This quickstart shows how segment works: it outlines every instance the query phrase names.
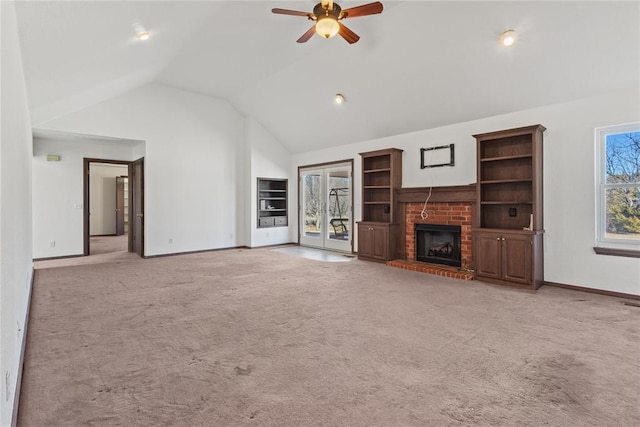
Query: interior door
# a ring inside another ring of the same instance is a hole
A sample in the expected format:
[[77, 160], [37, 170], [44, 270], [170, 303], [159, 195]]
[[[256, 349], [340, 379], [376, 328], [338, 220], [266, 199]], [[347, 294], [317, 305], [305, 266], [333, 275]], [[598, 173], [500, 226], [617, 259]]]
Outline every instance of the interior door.
[[352, 163], [346, 163], [323, 168], [301, 169], [299, 178], [300, 186], [300, 217], [299, 221], [301, 245], [348, 252], [352, 253]]
[[144, 256], [144, 159], [142, 158], [133, 162], [132, 169], [131, 184], [132, 209], [130, 223], [131, 229], [129, 234], [130, 238], [131, 252], [135, 252], [142, 257]]
[[125, 233], [124, 221], [125, 191], [125, 177], [116, 177], [116, 206], [115, 210], [116, 220], [116, 235], [120, 236]]

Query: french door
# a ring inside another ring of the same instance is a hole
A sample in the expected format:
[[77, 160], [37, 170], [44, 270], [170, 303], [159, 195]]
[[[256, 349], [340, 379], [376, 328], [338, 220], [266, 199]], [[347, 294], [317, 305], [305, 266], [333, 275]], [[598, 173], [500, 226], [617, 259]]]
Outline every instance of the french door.
[[352, 253], [352, 241], [353, 235], [352, 216], [352, 162], [333, 164], [323, 167], [303, 168], [299, 169], [299, 198], [300, 202], [299, 221], [300, 245], [309, 246]]

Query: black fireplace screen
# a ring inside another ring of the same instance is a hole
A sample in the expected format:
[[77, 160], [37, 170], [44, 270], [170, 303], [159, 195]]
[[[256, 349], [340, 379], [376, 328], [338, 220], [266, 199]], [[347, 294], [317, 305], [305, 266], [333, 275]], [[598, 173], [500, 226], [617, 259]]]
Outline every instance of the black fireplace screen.
[[415, 224], [416, 260], [425, 262], [461, 267], [461, 226], [429, 224]]

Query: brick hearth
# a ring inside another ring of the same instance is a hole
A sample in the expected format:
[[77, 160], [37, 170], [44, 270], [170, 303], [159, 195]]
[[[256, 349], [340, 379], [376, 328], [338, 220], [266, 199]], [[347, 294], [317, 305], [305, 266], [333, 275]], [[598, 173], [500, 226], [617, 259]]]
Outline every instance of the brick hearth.
[[464, 280], [474, 280], [474, 274], [471, 272], [458, 270], [458, 268], [421, 262], [402, 260], [394, 260], [387, 262], [388, 266], [414, 271], [459, 279]]
[[[473, 280], [475, 275], [467, 270], [473, 268], [472, 238], [472, 223], [474, 215], [474, 207], [476, 199], [476, 184], [465, 186], [433, 187], [432, 189], [427, 187], [405, 188], [398, 190], [397, 200], [402, 206], [404, 222], [400, 225], [403, 232], [403, 241], [401, 246], [404, 250], [404, 259], [392, 260], [387, 265], [399, 268], [467, 280]], [[415, 224], [457, 225], [461, 227], [461, 247], [462, 269], [416, 261], [415, 250]], [[424, 204], [424, 200], [431, 195], [427, 208], [428, 218], [422, 219], [421, 214]]]

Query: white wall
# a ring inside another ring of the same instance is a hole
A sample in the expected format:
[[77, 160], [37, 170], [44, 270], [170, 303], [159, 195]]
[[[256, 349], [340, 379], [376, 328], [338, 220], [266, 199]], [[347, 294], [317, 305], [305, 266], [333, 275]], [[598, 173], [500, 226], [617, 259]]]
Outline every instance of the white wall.
[[245, 228], [243, 223], [245, 192], [245, 148], [243, 138], [244, 118], [225, 101], [156, 84], [150, 84], [118, 97], [40, 125], [44, 129], [145, 141], [145, 256], [239, 246], [245, 244]]
[[[544, 219], [545, 281], [640, 295], [640, 259], [597, 255], [592, 250], [595, 243], [595, 210], [594, 127], [640, 121], [640, 92], [637, 88], [629, 91], [555, 105], [437, 128], [323, 150], [293, 155], [291, 174], [297, 165], [332, 161], [337, 159], [354, 158], [354, 189], [361, 186], [361, 164], [359, 152], [391, 147], [403, 149], [403, 187], [459, 185], [474, 183], [476, 179], [475, 159], [476, 153], [474, 134], [541, 123], [547, 128], [544, 137]], [[420, 170], [420, 148], [455, 143], [455, 166]], [[354, 212], [357, 221], [361, 218], [361, 194], [356, 190]]]
[[90, 187], [89, 191], [90, 197], [90, 235], [94, 236], [105, 235], [112, 235], [116, 233], [116, 178], [122, 176], [128, 176], [128, 167], [124, 165], [97, 163], [90, 163]]
[[[35, 137], [33, 143], [33, 255], [35, 259], [83, 254], [83, 158], [89, 158], [129, 161], [134, 160], [134, 147], [140, 143], [102, 141], [71, 135], [58, 135], [53, 138], [49, 137]], [[49, 153], [61, 156], [61, 161], [46, 161]]]
[[[253, 247], [286, 243], [297, 241], [291, 233], [291, 225], [296, 222], [297, 211], [291, 194], [297, 192], [296, 175], [290, 175], [291, 167], [291, 157], [287, 150], [262, 126], [252, 118], [246, 118], [245, 135], [247, 144], [250, 167], [250, 175], [248, 197], [246, 205], [250, 207], [247, 218], [250, 229], [249, 233], [250, 239], [248, 246]], [[283, 178], [288, 179], [289, 204], [288, 209], [288, 227], [257, 228], [257, 178]]]
[[1, 1], [0, 6], [0, 49], [2, 53], [0, 61], [0, 255], [0, 376], [2, 380], [0, 399], [0, 425], [7, 426], [11, 424], [19, 367], [19, 360], [33, 269], [31, 250], [31, 128], [25, 83], [16, 24], [14, 2]]
[[[475, 142], [473, 134], [540, 123], [548, 127], [545, 136], [545, 277], [547, 281], [640, 295], [640, 264], [637, 259], [597, 255], [593, 251], [595, 229], [594, 152], [593, 131], [595, 127], [640, 120], [638, 89], [498, 116], [464, 123], [290, 156], [266, 130], [253, 120], [244, 118], [224, 101], [153, 84], [143, 87], [128, 94], [45, 124], [50, 129], [134, 139], [147, 141], [145, 181], [146, 255], [247, 245], [256, 246], [296, 241], [297, 232], [295, 179], [298, 166], [351, 158], [355, 159], [354, 188], [359, 188], [361, 169], [359, 152], [390, 147], [404, 148], [403, 186], [408, 187], [424, 186], [462, 185], [475, 182]], [[255, 229], [255, 180], [258, 176], [290, 178], [290, 214], [288, 229]], [[455, 143], [456, 167], [420, 170], [419, 148]], [[354, 212], [356, 220], [361, 217], [361, 195], [356, 190]], [[168, 238], [174, 238], [174, 245], [168, 244]]]

